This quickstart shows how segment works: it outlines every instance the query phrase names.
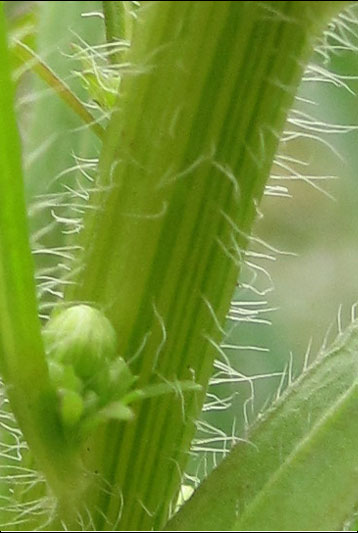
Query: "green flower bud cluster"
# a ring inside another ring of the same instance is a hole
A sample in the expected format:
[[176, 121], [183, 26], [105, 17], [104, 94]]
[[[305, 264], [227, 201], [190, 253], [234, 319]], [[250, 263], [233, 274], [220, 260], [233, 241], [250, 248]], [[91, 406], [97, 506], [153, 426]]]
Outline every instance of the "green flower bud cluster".
[[48, 359], [50, 378], [58, 394], [60, 415], [65, 430], [70, 430], [72, 436], [87, 432], [105, 419], [111, 418], [128, 419], [132, 417], [132, 411], [119, 400], [128, 392], [136, 378], [131, 372], [125, 361], [117, 355], [117, 338], [115, 330], [108, 319], [98, 310], [87, 305], [80, 304], [61, 311], [52, 317], [44, 328], [43, 336]]
[[193, 381], [182, 381], [151, 383], [142, 389], [137, 389], [133, 387], [137, 377], [133, 375], [127, 363], [117, 353], [117, 339], [115, 330], [108, 319], [98, 310], [87, 305], [80, 304], [61, 311], [52, 317], [43, 330], [43, 337], [47, 354], [50, 378], [57, 392], [59, 413], [65, 433], [70, 441], [80, 441], [101, 423], [109, 419], [122, 421], [132, 419], [133, 413], [130, 404], [164, 394], [174, 393], [181, 397], [184, 391], [200, 391], [201, 387]]

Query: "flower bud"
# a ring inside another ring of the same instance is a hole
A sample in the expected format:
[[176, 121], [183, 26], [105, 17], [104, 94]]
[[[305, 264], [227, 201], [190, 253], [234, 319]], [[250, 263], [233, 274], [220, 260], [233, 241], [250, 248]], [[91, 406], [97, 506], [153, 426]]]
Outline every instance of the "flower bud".
[[98, 309], [82, 304], [71, 307], [60, 312], [50, 319], [43, 331], [43, 336], [49, 360], [67, 366], [71, 366], [84, 385], [96, 390], [103, 381], [103, 375], [108, 373], [109, 363], [114, 360], [117, 355], [117, 343], [116, 332], [107, 318]]

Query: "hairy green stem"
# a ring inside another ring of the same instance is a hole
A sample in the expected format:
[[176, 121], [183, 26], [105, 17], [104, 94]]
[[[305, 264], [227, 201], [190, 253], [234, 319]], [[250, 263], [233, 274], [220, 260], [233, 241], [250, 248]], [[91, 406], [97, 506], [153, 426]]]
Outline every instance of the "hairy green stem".
[[[105, 309], [118, 333], [121, 355], [132, 365], [142, 387], [159, 377], [165, 380], [192, 379], [206, 388], [222, 334], [222, 328], [256, 211], [262, 195], [286, 116], [317, 35], [330, 14], [339, 7], [337, 2], [148, 2], [140, 11], [128, 60], [131, 64], [131, 72], [123, 81], [118, 109], [114, 112], [105, 141], [101, 160], [100, 191], [92, 200], [102, 211], [87, 219], [83, 240], [85, 252], [81, 259], [82, 269], [76, 288], [67, 292], [67, 299], [91, 302]], [[120, 493], [121, 497], [91, 492], [91, 505], [100, 507], [105, 516], [95, 516], [97, 527], [118, 527], [131, 530], [161, 528], [168, 516], [170, 506], [180, 484], [194, 430], [194, 422], [200, 411], [204, 395], [191, 393], [177, 399], [153, 398], [137, 406], [135, 420], [125, 424], [111, 424], [96, 435], [86, 456], [87, 464]]]
[[[125, 3], [124, 1], [110, 1], [102, 1], [105, 24], [107, 42], [113, 44], [122, 39], [126, 39], [128, 36], [128, 24], [126, 24], [126, 19], [127, 19]], [[110, 55], [111, 61], [114, 63], [120, 63], [121, 59], [121, 53], [114, 50]]]
[[[314, 43], [328, 16], [343, 3], [335, 2], [175, 2], [145, 2], [138, 15], [132, 46], [126, 59], [130, 65], [121, 85], [121, 93], [104, 138], [99, 177], [91, 201], [93, 209], [86, 218], [76, 284], [68, 289], [65, 304], [84, 301], [104, 311], [117, 332], [120, 354], [139, 378], [135, 389], [147, 392], [134, 407], [135, 420], [105, 422], [88, 439], [80, 451], [82, 462], [66, 443], [57, 414], [56, 395], [50, 383], [40, 332], [24, 202], [19, 142], [13, 111], [13, 95], [3, 16], [0, 17], [0, 114], [6, 127], [0, 139], [0, 341], [1, 369], [15, 415], [34, 455], [59, 500], [58, 522], [76, 530], [83, 513], [88, 513], [95, 529], [147, 530], [163, 528], [178, 493], [215, 356], [222, 356], [219, 347], [226, 315], [249, 236], [288, 111]], [[122, 30], [114, 18], [123, 6], [111, 1], [106, 8], [107, 36], [112, 42]], [[266, 511], [271, 501], [264, 496], [252, 508]], [[177, 384], [176, 394], [162, 395], [170, 383]], [[249, 528], [253, 522], [248, 513], [238, 525]], [[232, 527], [232, 509], [223, 527]], [[129, 399], [137, 399], [135, 391], [128, 391]]]

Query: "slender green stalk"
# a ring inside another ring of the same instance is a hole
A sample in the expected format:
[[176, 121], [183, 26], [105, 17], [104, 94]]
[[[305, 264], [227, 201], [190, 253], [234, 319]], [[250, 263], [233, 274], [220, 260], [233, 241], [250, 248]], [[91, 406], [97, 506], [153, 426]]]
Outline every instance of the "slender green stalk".
[[[251, 228], [284, 123], [316, 36], [333, 10], [340, 8], [336, 2], [184, 2], [147, 2], [141, 10], [128, 57], [133, 69], [123, 81], [118, 109], [113, 113], [101, 158], [100, 193], [91, 200], [103, 208], [95, 216], [87, 218], [83, 241], [85, 252], [81, 258], [82, 270], [76, 287], [68, 292], [66, 299], [91, 302], [105, 309], [118, 334], [121, 355], [132, 365], [142, 387], [159, 377], [167, 381], [192, 379], [206, 388], [222, 334], [222, 328]], [[128, 423], [107, 425], [98, 433], [85, 457], [89, 470], [93, 468], [121, 497], [92, 491], [89, 507], [100, 507], [105, 516], [94, 516], [97, 528], [146, 529], [162, 527], [180, 485], [197, 416], [200, 411], [204, 395], [190, 393], [176, 399], [159, 397], [142, 402], [136, 409], [136, 419]]]
[[[109, 0], [109, 1], [102, 1], [105, 24], [107, 42], [113, 44], [114, 44], [121, 39], [125, 39], [129, 37], [128, 32], [128, 17], [125, 6], [126, 2], [122, 1], [115, 1]], [[121, 59], [121, 53], [114, 50], [110, 55], [112, 62], [116, 63], [120, 63]]]
[[88, 124], [95, 134], [101, 139], [103, 138], [104, 130], [102, 127], [85, 107], [81, 101], [65, 82], [62, 81], [49, 66], [44, 63], [30, 47], [17, 40], [14, 52], [17, 58], [23, 62], [28, 64], [31, 69], [49, 86], [53, 89], [56, 93], [82, 120], [84, 123]]
[[19, 137], [15, 120], [13, 88], [10, 77], [10, 64], [7, 46], [3, 7], [1, 2], [0, 9], [0, 114], [2, 126], [0, 133], [0, 195], [1, 201], [0, 222], [0, 365], [2, 374], [13, 411], [39, 465], [45, 472], [51, 485], [61, 498], [65, 493], [65, 487], [74, 467], [65, 447], [57, 414], [55, 393], [50, 384], [41, 335], [36, 302], [33, 264], [29, 244], [23, 186]]

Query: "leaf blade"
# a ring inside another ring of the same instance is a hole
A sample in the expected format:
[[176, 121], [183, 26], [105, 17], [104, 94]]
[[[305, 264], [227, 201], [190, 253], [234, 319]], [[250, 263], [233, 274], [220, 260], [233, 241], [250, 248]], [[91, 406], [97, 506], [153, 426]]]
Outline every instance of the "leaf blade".
[[352, 422], [357, 414], [358, 362], [358, 323], [353, 323], [324, 356], [287, 391], [279, 401], [252, 430], [248, 442], [238, 444], [223, 463], [210, 475], [194, 496], [167, 526], [178, 530], [186, 526], [190, 529], [222, 529], [224, 523], [232, 530], [339, 530], [357, 504], [356, 490], [358, 462], [356, 456], [358, 441], [358, 427]]

